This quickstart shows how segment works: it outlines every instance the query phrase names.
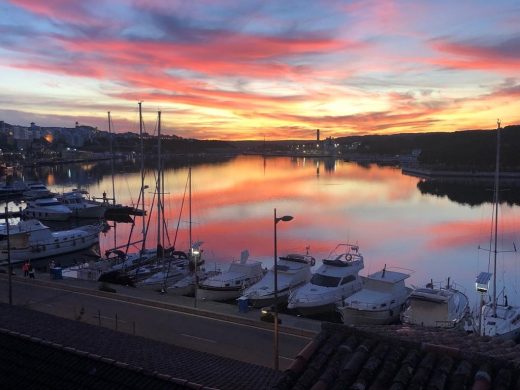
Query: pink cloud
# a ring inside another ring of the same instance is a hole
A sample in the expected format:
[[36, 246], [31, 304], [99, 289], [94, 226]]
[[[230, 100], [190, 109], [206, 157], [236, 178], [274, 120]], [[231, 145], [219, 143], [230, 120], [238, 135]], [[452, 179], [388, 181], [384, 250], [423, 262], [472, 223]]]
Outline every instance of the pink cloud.
[[431, 47], [441, 53], [451, 55], [447, 57], [433, 58], [429, 61], [434, 64], [449, 68], [464, 70], [490, 70], [502, 73], [509, 73], [513, 72], [517, 75], [520, 68], [520, 38], [514, 38], [494, 44], [482, 44], [466, 42], [454, 42], [444, 39], [439, 39], [431, 41]]

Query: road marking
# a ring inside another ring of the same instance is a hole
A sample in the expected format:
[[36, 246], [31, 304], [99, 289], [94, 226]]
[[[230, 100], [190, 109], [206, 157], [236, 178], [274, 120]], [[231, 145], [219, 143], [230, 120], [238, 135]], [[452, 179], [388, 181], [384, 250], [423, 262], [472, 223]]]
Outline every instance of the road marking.
[[183, 333], [179, 335], [197, 340], [209, 342], [211, 343], [216, 343], [214, 344], [218, 343], [214, 340], [209, 339], [195, 336]]

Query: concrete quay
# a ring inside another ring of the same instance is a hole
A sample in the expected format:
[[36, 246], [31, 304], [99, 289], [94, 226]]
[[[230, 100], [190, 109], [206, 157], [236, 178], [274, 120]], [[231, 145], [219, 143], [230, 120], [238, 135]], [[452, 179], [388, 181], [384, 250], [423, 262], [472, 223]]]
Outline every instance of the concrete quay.
[[[273, 329], [273, 324], [260, 320], [260, 309], [251, 308], [245, 313], [239, 312], [238, 305], [204, 300], [198, 300], [195, 304], [195, 298], [176, 295], [138, 288], [104, 283], [117, 291], [113, 293], [100, 290], [101, 282], [66, 278], [62, 279], [52, 279], [48, 273], [40, 273], [32, 280], [18, 276], [16, 280], [23, 280], [49, 287], [75, 292], [85, 293], [111, 299], [115, 301], [123, 301], [151, 307], [172, 310], [189, 314], [196, 314], [211, 318], [250, 325], [266, 329]], [[282, 321], [279, 327], [280, 331], [290, 334], [300, 335], [311, 338], [321, 331], [321, 321], [280, 313], [279, 317]]]
[[[196, 307], [194, 298], [159, 293], [154, 291], [116, 285], [111, 285], [117, 292], [100, 291], [100, 282], [71, 279], [52, 280], [49, 274], [38, 272], [34, 280], [16, 275], [12, 277], [14, 305], [114, 330], [178, 346], [192, 349], [267, 367], [272, 367], [274, 324], [260, 320], [260, 310], [251, 308], [247, 313], [239, 312], [238, 305], [207, 301], [198, 301]], [[320, 321], [280, 313], [281, 323], [279, 327], [280, 357], [280, 369], [287, 368], [297, 354], [321, 329]], [[7, 274], [0, 274], [0, 302], [7, 302]]]

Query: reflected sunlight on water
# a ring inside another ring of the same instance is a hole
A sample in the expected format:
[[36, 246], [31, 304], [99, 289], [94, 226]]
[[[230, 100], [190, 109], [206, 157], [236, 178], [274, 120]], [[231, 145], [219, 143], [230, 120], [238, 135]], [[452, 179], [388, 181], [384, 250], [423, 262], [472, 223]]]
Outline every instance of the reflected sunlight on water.
[[[474, 278], [479, 272], [487, 269], [488, 254], [476, 248], [488, 245], [491, 220], [491, 205], [470, 206], [453, 202], [446, 197], [423, 194], [417, 188], [418, 178], [402, 175], [400, 169], [393, 167], [363, 166], [338, 160], [329, 161], [299, 158], [243, 156], [229, 161], [193, 166], [192, 173], [192, 240], [203, 240], [206, 260], [224, 263], [239, 258], [242, 249], [248, 249], [252, 258], [264, 261], [264, 266], [271, 266], [273, 259], [273, 208], [277, 208], [279, 216], [287, 214], [294, 216], [294, 221], [278, 224], [278, 253], [304, 252], [307, 245], [317, 259], [323, 258], [339, 243], [358, 243], [365, 258], [365, 274], [376, 271], [385, 265], [410, 269], [414, 272], [408, 283], [421, 285], [430, 280], [441, 281], [448, 277], [465, 287], [469, 296], [475, 301]], [[165, 204], [170, 243], [174, 242], [178, 222], [179, 227], [175, 247], [186, 251], [189, 245], [188, 197], [184, 193], [186, 187], [188, 168], [165, 169]], [[112, 187], [109, 169], [100, 170], [96, 175], [91, 165], [86, 178], [73, 174], [71, 180], [52, 172], [56, 192], [83, 185], [94, 196], [100, 196], [104, 190], [111, 196]], [[140, 174], [134, 168], [134, 172], [120, 172], [115, 177], [116, 195], [118, 203], [135, 205], [139, 196]], [[506, 279], [509, 297], [518, 296], [518, 254], [500, 254], [498, 283], [501, 287]], [[519, 207], [503, 205], [501, 211], [502, 247], [512, 250], [512, 240], [518, 242], [519, 220]], [[148, 187], [145, 197], [146, 208], [151, 215], [148, 241], [150, 248], [156, 241], [156, 209], [152, 209], [154, 172], [148, 170], [146, 180]], [[101, 251], [113, 247], [115, 232], [118, 245], [127, 242], [131, 224], [119, 224], [101, 237]], [[141, 231], [141, 219], [137, 218], [133, 237], [137, 239]], [[185, 196], [184, 205], [179, 223], [180, 208]]]

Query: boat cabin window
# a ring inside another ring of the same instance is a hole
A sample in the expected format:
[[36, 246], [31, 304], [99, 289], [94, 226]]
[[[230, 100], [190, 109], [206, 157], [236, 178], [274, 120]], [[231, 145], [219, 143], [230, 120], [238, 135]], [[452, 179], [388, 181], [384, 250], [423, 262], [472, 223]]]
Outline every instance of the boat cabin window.
[[40, 202], [40, 206], [52, 206], [61, 205], [61, 203], [57, 201], [49, 201], [47, 202]]
[[341, 278], [337, 277], [329, 276], [318, 274], [314, 274], [311, 279], [311, 283], [318, 286], [329, 287], [336, 287], [338, 286], [341, 279]]
[[355, 281], [356, 279], [354, 275], [347, 275], [346, 278], [345, 276], [341, 282], [341, 285], [343, 285], [350, 282]]

